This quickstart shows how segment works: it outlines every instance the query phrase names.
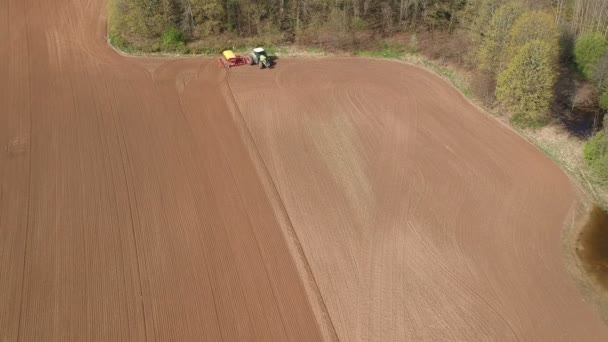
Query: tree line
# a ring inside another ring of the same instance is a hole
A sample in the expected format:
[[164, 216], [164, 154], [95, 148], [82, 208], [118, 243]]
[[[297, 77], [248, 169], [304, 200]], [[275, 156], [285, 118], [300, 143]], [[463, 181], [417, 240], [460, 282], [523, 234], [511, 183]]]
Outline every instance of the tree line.
[[556, 77], [556, 70], [559, 54], [559, 32], [555, 19], [549, 11], [532, 9], [522, 2], [518, 1], [509, 1], [496, 8], [484, 27], [483, 33], [477, 52], [478, 67], [496, 82], [495, 94], [497, 99], [511, 110], [513, 114], [512, 120], [524, 124], [534, 124], [541, 123], [544, 115], [548, 109], [553, 95], [553, 88]]
[[[111, 0], [110, 6], [111, 24], [111, 34], [123, 44], [140, 48], [144, 47], [154, 40], [160, 41], [164, 33], [177, 30], [184, 41], [193, 41], [220, 36], [249, 37], [277, 37], [281, 40], [295, 42], [299, 37], [311, 43], [325, 43], [324, 38], [332, 44], [331, 34], [350, 33], [357, 31], [371, 32], [386, 35], [420, 25], [435, 28], [455, 28], [458, 24], [458, 15], [467, 4], [467, 0], [256, 0]], [[337, 42], [338, 47], [350, 47], [358, 42]]]
[[[577, 39], [574, 49], [574, 58], [579, 71], [581, 75], [592, 83], [595, 88], [600, 108], [605, 112], [608, 111], [608, 41], [604, 35], [598, 31], [590, 31]], [[603, 129], [598, 132], [586, 143], [584, 151], [584, 157], [590, 167], [592, 172], [597, 179], [603, 183], [608, 184], [608, 115], [604, 115]]]
[[[349, 48], [366, 43], [372, 37], [376, 38], [414, 29], [447, 30], [467, 29], [483, 35], [495, 12], [507, 2], [503, 0], [110, 0], [111, 34], [119, 44], [140, 49], [162, 42], [162, 37], [170, 31], [178, 41], [191, 42], [208, 39], [213, 40], [219, 36], [235, 38], [262, 38], [285, 42], [296, 42], [323, 45], [328, 47]], [[600, 31], [604, 36], [608, 35], [608, 0], [521, 0], [522, 5], [532, 9], [543, 8], [549, 10], [557, 25], [568, 24], [576, 34]], [[360, 39], [353, 33], [361, 33]]]

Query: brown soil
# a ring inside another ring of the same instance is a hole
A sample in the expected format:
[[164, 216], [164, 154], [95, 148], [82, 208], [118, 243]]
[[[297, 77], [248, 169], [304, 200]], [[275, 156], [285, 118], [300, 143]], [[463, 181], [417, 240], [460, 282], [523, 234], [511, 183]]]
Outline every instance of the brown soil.
[[225, 98], [225, 73], [210, 59], [138, 59], [121, 57], [107, 45], [105, 37], [105, 1], [10, 0], [0, 1], [0, 143], [0, 341], [136, 341], [140, 340], [179, 341], [290, 341], [322, 339], [318, 323], [277, 214], [239, 129], [229, 114]]
[[571, 183], [551, 162], [516, 135], [472, 107], [442, 80], [418, 69], [394, 63], [358, 59], [284, 60], [273, 70], [242, 67], [226, 73], [210, 59], [127, 58], [107, 46], [105, 4], [100, 0], [5, 0], [0, 2], [0, 313], [0, 341], [168, 340], [181, 341], [311, 341], [339, 337], [342, 341], [437, 340], [608, 340], [608, 329], [580, 297], [560, 263], [559, 229], [577, 199]]
[[548, 158], [502, 124], [476, 109], [444, 80], [418, 68], [395, 62], [345, 58], [281, 60], [274, 70], [262, 72], [245, 68], [231, 71], [229, 80], [238, 105], [289, 214], [340, 340], [345, 341], [508, 341], [602, 341], [608, 338], [608, 329], [589, 305], [585, 304], [562, 264], [560, 231], [577, 204], [577, 191], [566, 175]]

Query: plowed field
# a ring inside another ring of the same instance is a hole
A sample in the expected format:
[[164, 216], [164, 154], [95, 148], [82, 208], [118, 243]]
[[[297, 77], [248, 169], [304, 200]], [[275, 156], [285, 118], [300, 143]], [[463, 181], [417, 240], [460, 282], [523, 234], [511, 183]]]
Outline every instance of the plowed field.
[[249, 341], [419, 341], [456, 340], [479, 341], [607, 341], [608, 329], [570, 282], [561, 259], [560, 232], [578, 201], [576, 189], [557, 166], [521, 138], [474, 108], [444, 81], [423, 70], [393, 62], [359, 59], [281, 60], [275, 69], [262, 71], [248, 66], [221, 71], [210, 58], [132, 58], [119, 55], [106, 44], [106, 6], [103, 0], [0, 0], [0, 341]]

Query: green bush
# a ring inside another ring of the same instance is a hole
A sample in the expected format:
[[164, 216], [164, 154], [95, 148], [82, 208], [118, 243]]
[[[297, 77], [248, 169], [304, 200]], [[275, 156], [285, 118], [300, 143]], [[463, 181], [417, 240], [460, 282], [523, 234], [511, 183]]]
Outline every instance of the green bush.
[[161, 43], [163, 47], [175, 49], [179, 46], [185, 44], [185, 38], [182, 32], [173, 27], [170, 27], [163, 32], [161, 39]]
[[593, 175], [602, 183], [608, 183], [608, 145], [603, 131], [599, 131], [595, 136], [588, 140], [584, 147], [584, 158], [590, 168]]
[[549, 108], [550, 102], [553, 96], [553, 87], [556, 77], [553, 62], [553, 56], [552, 45], [545, 41], [535, 40], [526, 44], [513, 59], [499, 76], [496, 91], [497, 99], [511, 110], [513, 114], [512, 119], [514, 123], [524, 126], [537, 126], [545, 122], [545, 114]]
[[351, 24], [352, 29], [355, 30], [367, 30], [369, 27], [369, 25], [364, 19], [360, 18], [354, 18]]
[[574, 52], [575, 62], [579, 70], [584, 77], [589, 78], [592, 76], [593, 69], [600, 60], [608, 51], [608, 43], [604, 37], [599, 33], [592, 32], [582, 36], [576, 40]]
[[600, 97], [599, 103], [601, 108], [606, 111], [608, 111], [608, 91], [605, 91]]
[[114, 34], [110, 32], [109, 35], [110, 44], [119, 50], [127, 52], [129, 50], [127, 44], [121, 36], [117, 35]]
[[551, 48], [550, 52], [551, 58], [556, 61], [559, 53], [559, 31], [555, 23], [554, 17], [550, 13], [543, 11], [529, 11], [521, 15], [514, 23], [510, 31], [503, 58], [506, 58], [507, 63], [511, 61], [519, 52], [521, 48], [530, 42], [536, 40], [542, 41], [550, 44]]
[[602, 130], [588, 140], [584, 146], [584, 158], [587, 162], [591, 162], [598, 159], [602, 153], [602, 149], [605, 148], [605, 136]]
[[608, 92], [608, 52], [601, 57], [597, 63], [593, 66], [591, 78], [593, 82], [596, 86], [600, 92]]

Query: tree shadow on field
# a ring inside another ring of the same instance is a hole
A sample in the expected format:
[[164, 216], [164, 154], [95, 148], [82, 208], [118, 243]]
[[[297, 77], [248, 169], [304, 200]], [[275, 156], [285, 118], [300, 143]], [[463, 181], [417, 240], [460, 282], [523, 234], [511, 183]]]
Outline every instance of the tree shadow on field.
[[573, 53], [574, 41], [574, 37], [568, 34], [563, 35], [560, 42], [561, 50], [560, 48], [559, 73], [554, 88], [554, 98], [551, 104], [551, 110], [554, 116], [569, 133], [579, 138], [586, 138], [592, 135], [601, 125], [602, 118], [600, 109], [597, 104], [597, 95], [592, 85], [581, 77], [574, 63]]

